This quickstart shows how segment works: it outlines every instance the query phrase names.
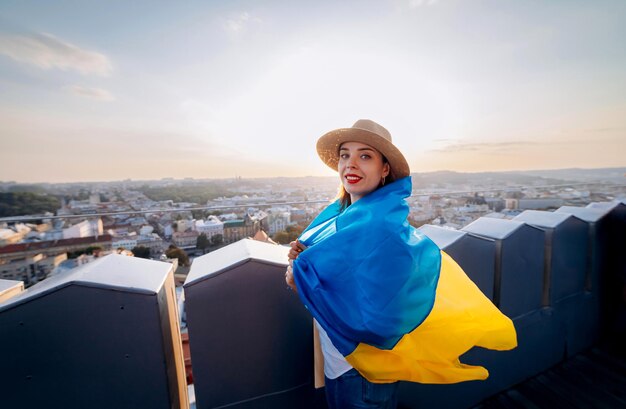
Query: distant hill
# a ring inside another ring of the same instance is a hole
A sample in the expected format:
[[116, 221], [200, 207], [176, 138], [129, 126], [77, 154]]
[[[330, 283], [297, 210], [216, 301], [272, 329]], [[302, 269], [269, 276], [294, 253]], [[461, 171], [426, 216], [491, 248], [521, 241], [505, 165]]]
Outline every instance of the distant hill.
[[543, 177], [547, 177], [572, 180], [584, 182], [593, 181], [599, 182], [622, 183], [626, 183], [626, 167], [620, 168], [610, 168], [588, 169], [575, 168], [551, 170], [539, 170], [519, 172], [510, 172], [513, 173], [523, 173], [527, 175]]
[[443, 184], [496, 184], [500, 183], [526, 185], [533, 184], [540, 182], [547, 185], [555, 184], [591, 182], [626, 184], [626, 168], [584, 169], [575, 168], [571, 169], [518, 171], [494, 172], [478, 172], [472, 173], [448, 171], [438, 171], [412, 174], [415, 187]]
[[[111, 188], [116, 187], [139, 190], [177, 186], [186, 186], [203, 189], [208, 186], [215, 190], [235, 190], [240, 186], [261, 186], [265, 184], [297, 186], [301, 188], [309, 186], [332, 185], [337, 183], [337, 176], [322, 176], [288, 177], [258, 178], [189, 179], [133, 180], [102, 182], [87, 182], [54, 184], [50, 183], [26, 184], [0, 181], [0, 192], [19, 192], [44, 193], [59, 195], [81, 199], [79, 196], [85, 196], [94, 186]], [[546, 184], [597, 182], [622, 184], [626, 183], [626, 167], [612, 168], [584, 169], [579, 168], [548, 170], [512, 171], [492, 172], [468, 172], [440, 171], [412, 173], [415, 187], [442, 184], [470, 184], [501, 183], [521, 185], [533, 184], [539, 181]]]

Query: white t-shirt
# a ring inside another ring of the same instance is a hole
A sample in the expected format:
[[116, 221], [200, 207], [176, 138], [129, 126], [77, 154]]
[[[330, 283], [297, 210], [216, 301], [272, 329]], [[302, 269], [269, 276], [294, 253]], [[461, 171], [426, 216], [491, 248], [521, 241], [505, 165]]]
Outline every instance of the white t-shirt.
[[335, 379], [353, 368], [346, 360], [344, 356], [340, 353], [332, 343], [324, 329], [319, 324], [316, 320], [314, 320], [319, 332], [321, 348], [323, 353], [324, 361], [324, 375], [329, 379]]

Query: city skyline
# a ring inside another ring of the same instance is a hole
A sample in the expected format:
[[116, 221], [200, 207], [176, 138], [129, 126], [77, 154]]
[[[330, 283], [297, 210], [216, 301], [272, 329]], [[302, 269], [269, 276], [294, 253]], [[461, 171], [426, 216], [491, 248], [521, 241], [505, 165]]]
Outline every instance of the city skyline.
[[616, 1], [588, 2], [466, 2], [439, 0], [291, 3], [238, 1], [213, 4], [190, 2], [183, 4], [127, 2], [8, 2], [0, 5], [0, 146], [0, 180], [26, 183], [98, 181], [133, 179], [316, 176], [334, 175], [315, 155], [316, 138], [332, 129], [351, 126], [358, 118], [371, 118], [389, 129], [414, 172], [445, 170], [468, 172], [544, 169], [625, 167], [626, 163], [626, 50], [625, 3]]

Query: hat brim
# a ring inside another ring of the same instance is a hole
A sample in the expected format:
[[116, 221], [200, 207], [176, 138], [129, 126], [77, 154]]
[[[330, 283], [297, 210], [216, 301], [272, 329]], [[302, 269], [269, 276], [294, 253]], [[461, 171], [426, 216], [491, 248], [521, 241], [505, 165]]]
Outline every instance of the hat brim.
[[396, 180], [410, 175], [410, 168], [404, 156], [395, 145], [388, 140], [375, 133], [363, 129], [355, 128], [341, 128], [329, 132], [320, 137], [317, 143], [317, 151], [319, 156], [324, 163], [335, 171], [338, 171], [339, 149], [344, 142], [360, 142], [368, 145], [374, 148], [382, 154], [387, 160], [391, 169], [391, 173]]

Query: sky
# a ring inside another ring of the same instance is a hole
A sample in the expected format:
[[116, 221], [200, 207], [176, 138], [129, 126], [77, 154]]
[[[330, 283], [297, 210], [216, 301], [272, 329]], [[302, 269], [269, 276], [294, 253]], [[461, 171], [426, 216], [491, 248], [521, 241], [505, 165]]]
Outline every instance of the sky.
[[132, 179], [327, 176], [335, 174], [316, 156], [315, 143], [320, 136], [332, 129], [350, 127], [357, 119], [369, 118], [386, 127], [414, 172], [449, 170], [465, 172], [626, 166], [626, 2], [598, 0], [515, 1], [511, 0], [247, 1], [57, 1], [3, 0], [0, 4], [0, 181], [35, 182], [70, 182]]

